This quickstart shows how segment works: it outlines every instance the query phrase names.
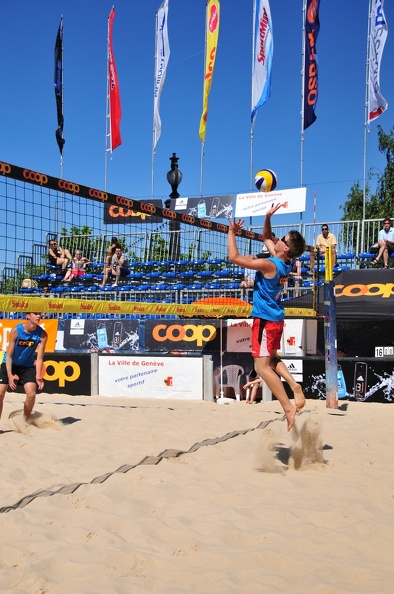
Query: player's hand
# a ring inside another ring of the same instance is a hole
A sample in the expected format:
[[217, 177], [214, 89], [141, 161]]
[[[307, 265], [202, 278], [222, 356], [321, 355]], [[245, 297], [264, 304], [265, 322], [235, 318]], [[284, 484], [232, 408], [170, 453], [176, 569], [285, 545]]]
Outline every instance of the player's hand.
[[269, 216], [269, 217], [273, 215], [278, 209], [284, 205], [283, 203], [277, 203], [276, 205], [272, 205], [272, 207], [267, 211], [265, 216]]
[[37, 377], [36, 382], [39, 389], [40, 390], [42, 390], [44, 386], [44, 381], [41, 377], [41, 379], [39, 379]]
[[11, 390], [15, 390], [17, 387], [14, 376], [10, 376], [9, 379], [8, 383], [9, 387]]
[[232, 222], [229, 218], [229, 230], [231, 230], [235, 232], [235, 233], [242, 230], [243, 226], [245, 221], [240, 219], [237, 222], [235, 218]]

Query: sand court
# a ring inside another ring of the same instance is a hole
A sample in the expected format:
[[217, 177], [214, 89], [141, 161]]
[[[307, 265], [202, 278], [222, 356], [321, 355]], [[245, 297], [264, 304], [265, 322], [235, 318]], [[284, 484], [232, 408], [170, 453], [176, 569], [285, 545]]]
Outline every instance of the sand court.
[[162, 401], [73, 397], [58, 395], [41, 395], [35, 408], [36, 420], [51, 419], [56, 426], [29, 424], [27, 433], [16, 433], [8, 414], [21, 409], [22, 400], [6, 398], [1, 424], [2, 484], [0, 495], [0, 561], [2, 580], [0, 591], [64, 593], [72, 591], [84, 592], [197, 592], [204, 593], [317, 592], [391, 592], [394, 573], [391, 561], [394, 539], [392, 466], [393, 462], [392, 434], [394, 408], [387, 404], [342, 402], [338, 411], [327, 410], [323, 401], [309, 401], [296, 420], [296, 429], [288, 433], [280, 405], [276, 401], [249, 407], [243, 401], [221, 407], [209, 402]]

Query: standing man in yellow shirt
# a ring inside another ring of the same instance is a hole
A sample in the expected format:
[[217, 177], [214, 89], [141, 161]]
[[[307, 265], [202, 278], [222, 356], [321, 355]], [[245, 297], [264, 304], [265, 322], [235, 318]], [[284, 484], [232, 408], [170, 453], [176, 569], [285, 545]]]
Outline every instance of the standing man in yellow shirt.
[[335, 235], [329, 232], [329, 228], [327, 224], [322, 224], [322, 233], [318, 235], [316, 245], [320, 253], [320, 256], [325, 256], [326, 251], [326, 247], [333, 247], [333, 267], [337, 266], [337, 258], [336, 249], [337, 241]]

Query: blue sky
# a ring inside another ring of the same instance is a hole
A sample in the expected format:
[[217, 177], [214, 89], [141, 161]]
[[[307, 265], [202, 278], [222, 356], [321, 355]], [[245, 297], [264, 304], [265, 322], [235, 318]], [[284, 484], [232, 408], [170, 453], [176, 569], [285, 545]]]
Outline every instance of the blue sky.
[[[12, 3], [1, 0], [0, 41], [3, 59], [0, 99], [0, 160], [60, 177], [60, 157], [55, 138], [57, 124], [53, 80], [55, 40], [61, 14], [64, 18], [64, 179], [104, 189], [107, 50], [107, 20], [113, 4], [100, 0], [22, 0]], [[318, 119], [305, 133], [302, 179], [307, 188], [307, 209], [303, 216], [303, 222], [314, 222], [313, 201], [316, 192], [316, 221], [338, 221], [342, 215], [341, 208], [353, 183], [363, 177], [365, 74], [368, 16], [368, 0], [321, 0], [320, 13], [321, 26], [317, 46], [319, 65], [319, 97], [316, 111]], [[222, 0], [220, 31], [215, 70], [211, 89], [203, 166], [203, 194], [208, 195], [250, 191], [250, 122], [251, 98], [252, 0]], [[119, 81], [123, 114], [121, 128], [123, 144], [114, 151], [108, 165], [107, 190], [140, 200], [151, 196], [153, 95], [155, 16], [161, 0], [119, 0], [115, 5], [113, 46]], [[205, 0], [169, 0], [168, 24], [171, 54], [161, 101], [162, 134], [157, 145], [154, 169], [154, 198], [167, 197], [171, 190], [166, 179], [172, 153], [177, 152], [183, 177], [179, 190], [181, 196], [198, 196], [200, 189], [200, 164], [201, 142], [198, 135], [202, 104], [204, 57]], [[301, 82], [302, 0], [270, 0], [274, 38], [274, 49], [271, 99], [259, 109], [255, 125], [253, 172], [266, 167], [277, 171], [280, 189], [299, 187], [301, 178]], [[381, 90], [389, 104], [388, 111], [372, 123], [367, 142], [367, 168], [379, 173], [385, 167], [385, 158], [377, 151], [377, 123], [388, 133], [394, 125], [394, 78], [391, 71], [394, 55], [394, 4], [387, 0], [384, 7], [389, 30], [381, 68]]]

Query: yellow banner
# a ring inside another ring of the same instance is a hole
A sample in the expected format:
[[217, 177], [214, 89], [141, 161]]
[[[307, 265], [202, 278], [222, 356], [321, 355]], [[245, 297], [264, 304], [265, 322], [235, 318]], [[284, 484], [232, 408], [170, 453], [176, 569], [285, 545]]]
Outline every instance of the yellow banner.
[[206, 36], [205, 59], [204, 85], [203, 88], [203, 110], [200, 122], [199, 135], [202, 142], [205, 142], [206, 129], [208, 113], [208, 101], [212, 80], [215, 62], [219, 31], [220, 11], [220, 4], [219, 0], [209, 0], [206, 10]]
[[2, 295], [0, 299], [0, 311], [22, 312], [26, 313], [35, 311], [60, 313], [99, 314], [145, 314], [176, 315], [190, 317], [199, 316], [220, 318], [225, 316], [232, 317], [248, 317], [251, 310], [251, 305], [247, 303], [234, 305], [230, 304], [195, 304], [184, 305], [180, 304], [130, 302], [76, 299], [56, 299], [37, 297], [6, 296]]

